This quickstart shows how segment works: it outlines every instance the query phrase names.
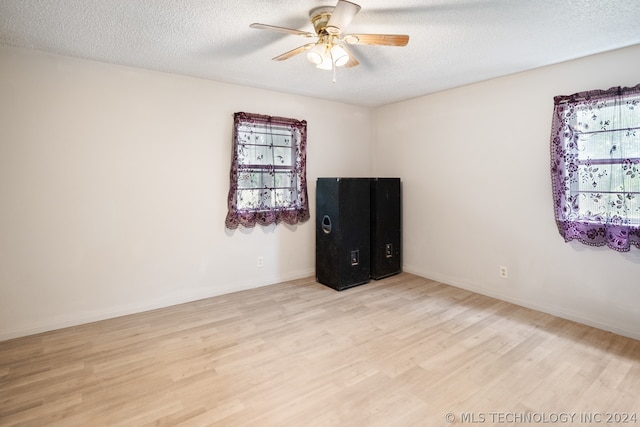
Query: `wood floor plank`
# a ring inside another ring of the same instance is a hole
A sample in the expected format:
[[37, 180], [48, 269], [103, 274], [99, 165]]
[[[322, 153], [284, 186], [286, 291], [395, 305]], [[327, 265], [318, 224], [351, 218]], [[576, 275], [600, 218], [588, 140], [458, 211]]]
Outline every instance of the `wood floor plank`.
[[[417, 426], [463, 424], [483, 416], [487, 425], [500, 414], [602, 413], [611, 412], [640, 415], [640, 342], [409, 274], [403, 273], [340, 292], [316, 283], [313, 278], [296, 280], [76, 327], [0, 342], [0, 425], [5, 426], [257, 426]], [[604, 425], [587, 417], [580, 425]], [[521, 425], [512, 419], [499, 425]]]

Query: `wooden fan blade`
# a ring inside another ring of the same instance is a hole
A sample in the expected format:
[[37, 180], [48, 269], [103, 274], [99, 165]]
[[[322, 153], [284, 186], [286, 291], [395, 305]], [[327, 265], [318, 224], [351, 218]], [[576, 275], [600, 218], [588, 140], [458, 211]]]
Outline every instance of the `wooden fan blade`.
[[297, 35], [305, 37], [316, 37], [316, 34], [305, 31], [276, 26], [258, 23], [252, 23], [249, 28], [260, 29], [264, 29], [289, 34]]
[[331, 16], [326, 26], [326, 31], [330, 34], [339, 34], [352, 20], [361, 9], [360, 5], [344, 0], [339, 0], [331, 15]]
[[349, 44], [372, 45], [395, 46], [407, 46], [409, 39], [409, 35], [377, 34], [350, 34], [343, 37], [344, 41]]
[[315, 43], [310, 43], [305, 45], [304, 45], [294, 49], [276, 57], [272, 58], [273, 60], [280, 61], [285, 60], [301, 53], [305, 51], [310, 49], [316, 45]]

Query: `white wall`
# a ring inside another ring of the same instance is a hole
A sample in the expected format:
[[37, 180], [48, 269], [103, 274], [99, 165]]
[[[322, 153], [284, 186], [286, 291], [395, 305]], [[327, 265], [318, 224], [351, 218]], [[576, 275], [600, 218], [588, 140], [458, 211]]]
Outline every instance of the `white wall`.
[[[308, 120], [308, 176], [312, 214], [315, 207], [315, 179], [319, 176], [400, 176], [404, 181], [404, 270], [640, 339], [640, 250], [623, 253], [562, 242], [553, 220], [549, 172], [549, 134], [554, 95], [639, 83], [640, 46], [629, 48], [477, 84], [371, 110], [338, 103], [153, 72], [0, 47], [0, 340], [311, 275], [314, 270], [314, 219], [296, 227], [281, 226], [230, 232], [224, 229], [233, 112], [242, 111], [294, 117]], [[509, 280], [498, 278], [498, 266], [508, 266]], [[265, 267], [257, 269], [254, 259], [265, 256]]]
[[[229, 231], [224, 228], [231, 149], [233, 113], [239, 111], [292, 117], [308, 120], [308, 179], [311, 210], [315, 210], [315, 179], [319, 176], [368, 176], [371, 172], [371, 109], [220, 83], [0, 47], [0, 340], [4, 339], [173, 304], [314, 274], [314, 219], [294, 228], [286, 225]], [[256, 257], [264, 256], [264, 268], [256, 268]]]
[[[376, 175], [401, 176], [403, 180], [404, 262], [406, 271], [640, 339], [640, 250], [633, 248], [628, 254], [564, 241], [557, 232], [553, 216], [549, 163], [549, 138], [554, 96], [615, 86], [633, 86], [639, 83], [640, 45], [414, 99], [376, 109], [374, 122]], [[499, 266], [507, 266], [509, 276], [507, 280], [499, 278]]]

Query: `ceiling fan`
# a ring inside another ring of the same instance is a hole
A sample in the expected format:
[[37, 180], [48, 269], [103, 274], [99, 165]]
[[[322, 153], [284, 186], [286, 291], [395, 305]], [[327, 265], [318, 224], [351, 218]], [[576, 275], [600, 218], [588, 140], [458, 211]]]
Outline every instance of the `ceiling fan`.
[[307, 52], [307, 59], [321, 69], [328, 70], [333, 70], [335, 83], [335, 68], [343, 66], [347, 68], [357, 66], [359, 62], [346, 45], [406, 46], [409, 40], [409, 35], [385, 34], [343, 34], [344, 29], [361, 9], [360, 5], [344, 0], [339, 0], [336, 6], [322, 6], [311, 9], [309, 13], [310, 20], [315, 30], [315, 33], [294, 29], [258, 23], [251, 23], [250, 28], [270, 30], [315, 39], [315, 41], [296, 48], [273, 58], [273, 60], [280, 61], [288, 59], [303, 52]]

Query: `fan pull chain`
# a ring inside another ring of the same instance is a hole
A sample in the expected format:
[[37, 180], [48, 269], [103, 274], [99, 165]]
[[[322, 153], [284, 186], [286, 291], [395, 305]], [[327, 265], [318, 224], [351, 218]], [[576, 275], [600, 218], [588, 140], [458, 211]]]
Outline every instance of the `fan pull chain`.
[[334, 61], [333, 54], [330, 49], [329, 53], [331, 61], [332, 67], [333, 78], [332, 82], [335, 83], [336, 83], [336, 66]]

